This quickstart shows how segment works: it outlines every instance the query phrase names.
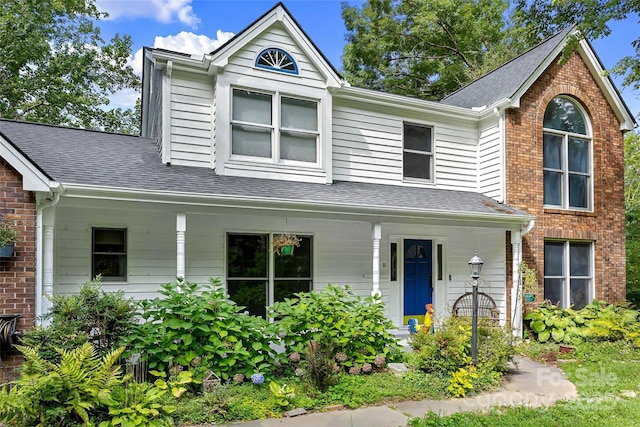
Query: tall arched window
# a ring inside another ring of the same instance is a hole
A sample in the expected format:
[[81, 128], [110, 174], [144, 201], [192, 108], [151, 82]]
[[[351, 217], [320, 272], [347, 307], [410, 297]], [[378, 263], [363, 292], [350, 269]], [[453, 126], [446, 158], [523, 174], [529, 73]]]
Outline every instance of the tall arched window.
[[298, 68], [296, 63], [290, 54], [281, 49], [275, 48], [269, 48], [264, 50], [258, 55], [255, 63], [256, 67], [292, 74], [298, 74]]
[[559, 96], [552, 99], [546, 109], [544, 116], [543, 166], [544, 170], [544, 205], [566, 209], [578, 209], [587, 210], [592, 208], [592, 171], [591, 136], [589, 122], [582, 109], [576, 102], [566, 97]]

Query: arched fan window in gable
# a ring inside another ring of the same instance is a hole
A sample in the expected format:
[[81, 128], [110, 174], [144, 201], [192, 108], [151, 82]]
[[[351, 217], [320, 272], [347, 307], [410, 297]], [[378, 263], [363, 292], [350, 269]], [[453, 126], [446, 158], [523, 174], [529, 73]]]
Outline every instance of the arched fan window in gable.
[[258, 56], [256, 60], [256, 67], [292, 74], [298, 74], [298, 68], [296, 63], [290, 54], [281, 49], [275, 48], [269, 48], [262, 51]]

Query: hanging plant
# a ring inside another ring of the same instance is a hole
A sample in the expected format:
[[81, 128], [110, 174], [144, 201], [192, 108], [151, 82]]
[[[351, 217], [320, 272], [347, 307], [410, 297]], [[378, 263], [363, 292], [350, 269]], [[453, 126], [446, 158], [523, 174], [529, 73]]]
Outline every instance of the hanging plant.
[[20, 242], [18, 227], [16, 222], [2, 221], [4, 222], [0, 222], [0, 258], [8, 258], [12, 256], [14, 247], [14, 244]]
[[293, 249], [300, 246], [300, 239], [294, 234], [278, 234], [273, 237], [272, 247], [275, 254], [280, 255], [293, 255]]
[[530, 302], [535, 301], [535, 296], [538, 290], [538, 283], [535, 269], [529, 267], [523, 260], [519, 266], [519, 272], [521, 280], [522, 286], [522, 290], [525, 301]]

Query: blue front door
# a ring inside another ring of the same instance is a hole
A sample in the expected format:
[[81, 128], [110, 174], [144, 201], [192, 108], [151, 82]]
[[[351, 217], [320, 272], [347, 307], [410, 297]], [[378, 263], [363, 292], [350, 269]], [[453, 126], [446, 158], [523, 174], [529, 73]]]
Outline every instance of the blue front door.
[[426, 304], [432, 303], [432, 241], [428, 240], [404, 240], [404, 323], [406, 324], [409, 318], [416, 317], [422, 324]]

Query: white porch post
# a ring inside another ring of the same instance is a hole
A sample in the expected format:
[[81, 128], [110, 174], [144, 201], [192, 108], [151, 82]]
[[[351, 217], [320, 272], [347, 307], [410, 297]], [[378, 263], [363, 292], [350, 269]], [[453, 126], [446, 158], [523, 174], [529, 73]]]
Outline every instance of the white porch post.
[[177, 253], [177, 262], [176, 277], [183, 279], [185, 278], [186, 264], [185, 246], [186, 246], [186, 213], [178, 213], [176, 217], [176, 231]]
[[381, 296], [380, 285], [380, 251], [381, 229], [381, 223], [373, 223], [372, 226], [373, 259], [372, 271], [373, 283], [373, 288], [371, 294], [373, 296]]
[[54, 291], [54, 237], [55, 209], [47, 209], [43, 211], [43, 250], [42, 269], [43, 273], [42, 286], [43, 290], [42, 295], [41, 306], [42, 314], [47, 314], [52, 307], [52, 303], [50, 299], [53, 295]]
[[522, 254], [521, 250], [522, 246], [522, 235], [520, 231], [512, 231], [511, 235], [512, 255], [512, 279], [511, 302], [512, 333], [516, 337], [522, 337], [522, 291], [520, 285], [520, 281], [519, 266], [522, 259]]

